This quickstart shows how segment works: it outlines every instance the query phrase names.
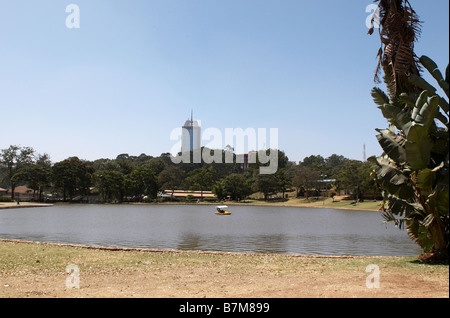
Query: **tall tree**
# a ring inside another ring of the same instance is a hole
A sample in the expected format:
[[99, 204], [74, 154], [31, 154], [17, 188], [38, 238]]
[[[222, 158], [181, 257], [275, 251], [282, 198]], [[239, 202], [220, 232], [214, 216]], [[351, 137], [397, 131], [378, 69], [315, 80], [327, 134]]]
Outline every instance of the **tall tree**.
[[34, 149], [30, 147], [23, 147], [12, 145], [9, 148], [1, 150], [0, 155], [0, 165], [4, 167], [6, 171], [6, 182], [11, 188], [11, 199], [14, 200], [14, 194], [15, 188], [19, 178], [18, 177], [14, 178], [15, 175], [19, 172], [21, 168], [28, 164], [32, 164], [34, 159]]
[[324, 158], [320, 155], [311, 155], [311, 156], [304, 158], [304, 160], [298, 164], [302, 167], [307, 167], [315, 171], [322, 173], [326, 163]]
[[345, 156], [334, 154], [332, 154], [332, 155], [325, 159], [325, 166], [323, 172], [322, 170], [323, 177], [327, 178], [328, 179], [335, 178], [335, 177], [339, 172], [342, 168], [345, 163], [349, 161], [349, 159], [344, 157]]
[[55, 163], [52, 168], [53, 180], [56, 189], [62, 192], [64, 201], [66, 201], [68, 196], [72, 199], [76, 194], [80, 194], [84, 195], [88, 193], [92, 174], [94, 171], [92, 167], [87, 165], [77, 157], [72, 157], [60, 162]]
[[117, 171], [111, 170], [99, 170], [94, 173], [92, 177], [96, 187], [102, 196], [103, 202], [110, 201], [116, 199], [120, 201], [123, 197], [124, 189], [124, 177], [122, 173]]
[[355, 160], [348, 160], [344, 165], [341, 170], [336, 176], [336, 182], [339, 190], [344, 190], [350, 192], [354, 195], [354, 199], [358, 201], [363, 198], [363, 193], [372, 193], [376, 192], [375, 184], [373, 178], [371, 178], [370, 174], [372, 170], [372, 164]]
[[[224, 178], [222, 183], [223, 185], [223, 190], [225, 194], [229, 195], [234, 200], [244, 199], [252, 193], [251, 187], [247, 179], [241, 174], [232, 174]], [[217, 187], [216, 190], [217, 192]]]
[[[431, 260], [445, 259], [448, 263], [449, 211], [449, 87], [449, 70], [447, 65], [445, 80], [434, 61], [425, 56], [417, 59], [414, 53], [414, 42], [420, 32], [420, 24], [416, 14], [407, 0], [379, 0], [381, 46], [378, 54], [380, 59], [377, 71], [383, 69], [388, 95], [376, 86], [372, 91], [372, 96], [391, 126], [387, 129], [379, 130], [377, 138], [384, 152], [380, 157], [372, 157], [367, 159], [374, 164], [374, 176], [383, 191], [387, 206], [384, 215], [385, 220], [394, 222], [400, 228], [406, 227], [407, 232], [423, 249], [426, 254], [421, 258]], [[429, 71], [447, 96], [447, 100], [438, 95], [436, 89], [421, 77], [419, 62]]]
[[158, 176], [158, 182], [160, 185], [162, 190], [171, 190], [173, 195], [175, 189], [176, 189], [180, 186], [183, 181], [185, 176], [185, 172], [181, 169], [175, 166], [167, 166]]
[[33, 196], [34, 200], [41, 201], [44, 189], [50, 185], [51, 175], [51, 167], [47, 166], [35, 163], [36, 164], [27, 164], [20, 168], [14, 175], [12, 179], [14, 184], [19, 184], [19, 182], [26, 182], [27, 186], [33, 190]]
[[369, 31], [369, 35], [374, 32], [374, 21], [378, 20], [381, 45], [377, 55], [379, 59], [375, 75], [375, 81], [380, 82], [379, 76], [383, 70], [388, 93], [392, 97], [397, 96], [403, 92], [419, 92], [418, 88], [409, 82], [408, 77], [409, 74], [419, 75], [421, 67], [417, 57], [414, 51], [414, 46], [421, 33], [421, 23], [416, 13], [412, 8], [408, 0], [376, 0], [379, 4], [378, 9], [372, 20], [372, 26]]
[[303, 190], [307, 199], [312, 188], [316, 187], [321, 177], [320, 172], [313, 169], [307, 166], [298, 165], [293, 167], [289, 170], [290, 180], [291, 178], [291, 183], [297, 190], [297, 198], [299, 195], [300, 190]]
[[277, 176], [273, 174], [265, 174], [267, 175], [257, 173], [254, 179], [253, 188], [254, 186], [254, 191], [258, 192], [262, 192], [264, 196], [264, 198], [267, 202], [269, 195], [271, 195], [276, 194], [280, 189], [280, 187], [279, 180]]
[[209, 168], [200, 168], [190, 172], [186, 178], [186, 182], [191, 185], [191, 188], [196, 188], [200, 190], [201, 192], [201, 197], [203, 200], [203, 191], [207, 190], [211, 190], [214, 183], [215, 182], [216, 174], [213, 168], [211, 167]]
[[156, 198], [159, 187], [156, 175], [152, 170], [145, 168], [140, 167], [134, 170], [129, 174], [125, 176], [125, 189], [127, 194], [132, 196], [136, 199], [140, 201], [145, 197], [152, 199]]

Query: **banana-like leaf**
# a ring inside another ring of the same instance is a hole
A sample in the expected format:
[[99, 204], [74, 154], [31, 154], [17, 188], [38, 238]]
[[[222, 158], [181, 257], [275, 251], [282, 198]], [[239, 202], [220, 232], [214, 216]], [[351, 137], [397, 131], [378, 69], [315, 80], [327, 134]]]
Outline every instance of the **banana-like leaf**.
[[426, 216], [422, 206], [420, 204], [408, 202], [408, 201], [397, 197], [393, 195], [389, 195], [388, 198], [387, 212], [392, 214], [398, 216], [403, 219], [409, 219], [413, 218], [417, 220], [422, 221]]
[[436, 187], [436, 188], [428, 197], [427, 204], [433, 208], [435, 208], [439, 214], [440, 215], [448, 215], [449, 213], [449, 189], [448, 185], [440, 185]]
[[[448, 127], [448, 121], [447, 117], [445, 117], [439, 110], [436, 115], [436, 119], [438, 120], [446, 126]], [[440, 107], [440, 104], [439, 105]]]
[[424, 219], [422, 224], [427, 228], [429, 227], [434, 220], [434, 215], [432, 214], [428, 214], [426, 218]]
[[406, 157], [408, 165], [410, 166], [412, 170], [418, 170], [423, 169], [428, 167], [430, 161], [431, 155], [431, 150], [433, 146], [430, 138], [428, 134], [428, 130], [422, 125], [414, 124], [416, 125], [412, 125], [407, 136], [407, 141], [405, 147]]
[[409, 183], [409, 177], [404, 174], [386, 159], [382, 158], [377, 158], [373, 156], [369, 158], [368, 157], [368, 161], [374, 163], [375, 178], [380, 185], [382, 189], [386, 191], [390, 195], [394, 195], [401, 199], [405, 199], [406, 200], [414, 196], [414, 190]]
[[[428, 130], [434, 121], [439, 105], [438, 106], [439, 100], [438, 96], [434, 95], [429, 99], [427, 103], [423, 104], [424, 105], [419, 108], [418, 106], [418, 109], [420, 109], [418, 113], [414, 114], [413, 112], [412, 116], [412, 119], [418, 124], [422, 125]], [[420, 95], [422, 96], [422, 94], [427, 95], [424, 90], [424, 92]], [[419, 101], [420, 97], [418, 100]]]
[[424, 90], [419, 96], [416, 100], [413, 111], [411, 115], [411, 118], [414, 120], [420, 112], [425, 103], [428, 101], [429, 93], [427, 90]]
[[444, 98], [440, 97], [439, 100], [439, 105], [442, 109], [447, 115], [448, 117], [449, 111], [449, 105], [448, 103]]
[[409, 112], [403, 111], [403, 109], [394, 105], [390, 104], [385, 104], [382, 106], [378, 107], [382, 112], [384, 117], [399, 130], [403, 130], [406, 135], [409, 128], [411, 124], [411, 115]]
[[401, 103], [406, 104], [410, 106], [410, 108], [414, 108], [416, 103], [417, 98], [417, 94], [414, 93], [412, 94], [403, 93], [399, 95], [398, 100]]
[[445, 81], [448, 82], [450, 81], [450, 68], [449, 70], [450, 65], [447, 65], [446, 71], [445, 74]]
[[406, 230], [411, 239], [421, 246], [424, 251], [425, 252], [429, 252], [431, 249], [433, 245], [433, 241], [428, 237], [428, 232], [425, 226], [421, 224], [421, 223], [414, 219], [410, 219], [405, 222], [406, 224]]
[[421, 77], [418, 75], [414, 74], [410, 74], [408, 78], [409, 82], [424, 90], [426, 90], [433, 94], [436, 92], [436, 88], [434, 87]]
[[430, 169], [425, 169], [419, 170], [416, 176], [416, 187], [421, 190], [421, 194], [426, 197], [427, 197], [431, 194], [433, 186], [434, 172]]
[[382, 130], [376, 129], [380, 133], [377, 137], [379, 143], [386, 154], [394, 161], [399, 165], [406, 163], [406, 154], [404, 149], [404, 145], [405, 141], [401, 136], [394, 134], [388, 129]]
[[448, 98], [449, 96], [449, 82], [445, 80], [444, 79], [437, 65], [433, 60], [426, 56], [419, 57], [422, 64], [435, 79], [446, 94]]

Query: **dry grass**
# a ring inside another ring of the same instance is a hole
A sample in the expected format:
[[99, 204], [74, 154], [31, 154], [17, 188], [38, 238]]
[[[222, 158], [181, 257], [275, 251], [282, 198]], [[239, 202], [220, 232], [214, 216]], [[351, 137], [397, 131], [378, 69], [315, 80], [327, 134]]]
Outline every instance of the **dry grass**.
[[[115, 250], [62, 246], [54, 244], [19, 243], [2, 240], [0, 244], [0, 297], [179, 297], [183, 298], [218, 297], [261, 297], [265, 298], [272, 297], [423, 297], [449, 297], [449, 267], [444, 265], [428, 265], [420, 263], [414, 258], [376, 257], [321, 257], [286, 255], [151, 251], [135, 250]], [[67, 276], [65, 272], [66, 266], [72, 264], [79, 266], [80, 272], [80, 289], [68, 289], [65, 284]], [[376, 264], [380, 269], [380, 289], [370, 289], [366, 287], [366, 267], [370, 264]]]

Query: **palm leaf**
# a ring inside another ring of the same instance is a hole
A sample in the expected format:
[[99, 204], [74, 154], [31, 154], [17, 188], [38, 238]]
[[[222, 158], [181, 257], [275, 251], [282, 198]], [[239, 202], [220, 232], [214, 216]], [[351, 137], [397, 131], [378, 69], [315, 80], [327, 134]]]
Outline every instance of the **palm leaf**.
[[448, 98], [449, 96], [449, 82], [445, 80], [444, 79], [442, 74], [439, 69], [437, 65], [433, 60], [426, 56], [419, 57], [422, 64], [435, 79], [446, 94]]
[[377, 137], [379, 143], [383, 149], [386, 154], [399, 165], [406, 163], [406, 154], [403, 147], [405, 139], [398, 135], [394, 134], [388, 129], [382, 130], [376, 129], [380, 133]]
[[389, 98], [380, 88], [376, 87], [374, 87], [371, 92], [371, 94], [376, 105], [382, 106], [385, 104], [389, 104]]

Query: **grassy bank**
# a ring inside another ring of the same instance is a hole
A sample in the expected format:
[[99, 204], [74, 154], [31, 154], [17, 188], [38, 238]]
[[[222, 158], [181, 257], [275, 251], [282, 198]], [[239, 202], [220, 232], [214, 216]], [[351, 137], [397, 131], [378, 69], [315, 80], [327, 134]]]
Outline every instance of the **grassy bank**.
[[[293, 198], [288, 200], [282, 201], [273, 201], [251, 200], [247, 200], [239, 202], [227, 202], [224, 204], [231, 205], [253, 205], [257, 206], [290, 207], [301, 207], [324, 208], [344, 209], [353, 210], [360, 210], [375, 211], [379, 211], [382, 205], [382, 201], [367, 201], [361, 202], [355, 205], [351, 204], [351, 201], [334, 201], [330, 198], [331, 199], [312, 199], [308, 200], [303, 198]], [[212, 204], [210, 203], [202, 203], [205, 204]]]
[[[63, 246], [51, 244], [19, 243], [0, 240], [0, 297], [200, 297], [386, 297], [449, 297], [449, 267], [442, 265], [425, 265], [413, 258], [379, 257], [320, 257], [287, 255], [247, 254], [121, 250], [108, 250]], [[80, 289], [70, 289], [66, 287], [66, 267], [72, 263], [80, 268]], [[377, 265], [380, 270], [380, 288], [369, 289], [366, 285], [367, 276], [366, 267], [371, 264]]]
[[48, 204], [31, 202], [20, 202], [20, 204], [18, 204], [15, 202], [0, 202], [0, 209], [4, 209], [21, 208], [43, 207], [48, 206], [52, 206], [52, 204]]
[[[308, 200], [303, 198], [293, 198], [285, 201], [274, 201], [252, 200], [247, 200], [239, 202], [224, 202], [228, 205], [249, 205], [258, 206], [289, 207], [302, 207], [325, 208], [356, 210], [378, 211], [382, 205], [382, 201], [367, 201], [359, 203], [356, 205], [351, 204], [351, 201], [343, 201], [337, 202], [330, 199], [312, 199]], [[52, 206], [52, 204], [48, 204], [31, 202], [21, 202], [18, 206], [16, 202], [0, 202], [0, 209], [15, 208], [37, 207]], [[160, 203], [133, 203], [136, 204], [159, 204], [167, 205], [174, 204], [178, 205], [181, 204], [197, 204], [196, 202], [192, 202], [188, 203], [184, 202], [162, 202]], [[222, 202], [199, 202], [198, 204], [209, 205], [225, 204]], [[59, 204], [71, 204], [69, 203], [56, 203]]]

